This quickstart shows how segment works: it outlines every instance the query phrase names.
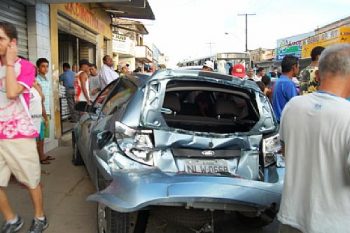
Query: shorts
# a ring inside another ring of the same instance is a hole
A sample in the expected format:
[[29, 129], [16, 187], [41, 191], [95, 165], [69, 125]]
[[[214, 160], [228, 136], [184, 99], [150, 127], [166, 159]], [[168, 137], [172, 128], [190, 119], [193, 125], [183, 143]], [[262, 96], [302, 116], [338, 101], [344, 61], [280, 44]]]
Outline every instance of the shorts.
[[45, 125], [45, 122], [42, 120], [41, 119], [40, 125], [39, 132], [38, 130], [39, 135], [36, 139], [36, 141], [43, 141], [45, 138], [45, 127], [46, 129]]
[[39, 185], [41, 176], [41, 169], [35, 139], [28, 138], [24, 139], [4, 139], [0, 140], [0, 187], [7, 187], [12, 173], [15, 176], [17, 180], [25, 185], [29, 188], [34, 189]]

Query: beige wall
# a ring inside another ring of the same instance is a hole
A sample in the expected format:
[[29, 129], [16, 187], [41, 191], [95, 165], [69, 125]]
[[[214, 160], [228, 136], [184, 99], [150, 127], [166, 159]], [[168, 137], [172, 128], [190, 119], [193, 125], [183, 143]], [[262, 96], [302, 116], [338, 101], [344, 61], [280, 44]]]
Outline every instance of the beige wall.
[[[60, 111], [58, 86], [59, 82], [59, 59], [58, 36], [58, 26], [57, 22], [59, 13], [85, 27], [89, 30], [96, 33], [96, 63], [98, 67], [101, 65], [104, 54], [104, 39], [111, 40], [112, 38], [112, 33], [110, 25], [111, 22], [109, 16], [105, 12], [100, 9], [92, 9], [89, 4], [70, 3], [66, 4], [50, 4], [50, 24], [51, 46], [52, 79], [53, 91], [53, 98], [54, 104], [53, 108], [55, 132], [55, 137], [58, 138], [61, 136], [61, 126]], [[107, 42], [107, 51], [111, 51], [111, 42]]]

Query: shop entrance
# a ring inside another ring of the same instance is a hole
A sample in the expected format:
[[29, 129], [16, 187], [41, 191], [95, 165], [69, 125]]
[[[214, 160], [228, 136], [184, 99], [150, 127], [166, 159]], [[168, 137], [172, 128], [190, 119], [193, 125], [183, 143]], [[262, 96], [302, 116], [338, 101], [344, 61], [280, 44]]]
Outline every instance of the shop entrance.
[[[61, 75], [63, 72], [63, 63], [69, 63], [71, 67], [74, 72], [78, 72], [79, 68], [79, 61], [82, 59], [87, 59], [91, 63], [96, 63], [96, 45], [66, 32], [59, 30], [58, 38], [59, 38], [58, 44], [59, 54], [59, 70]], [[61, 120], [61, 133], [63, 134], [73, 129], [74, 123], [70, 121], [70, 114], [67, 100], [66, 96], [65, 89], [62, 85], [59, 85], [60, 106]]]

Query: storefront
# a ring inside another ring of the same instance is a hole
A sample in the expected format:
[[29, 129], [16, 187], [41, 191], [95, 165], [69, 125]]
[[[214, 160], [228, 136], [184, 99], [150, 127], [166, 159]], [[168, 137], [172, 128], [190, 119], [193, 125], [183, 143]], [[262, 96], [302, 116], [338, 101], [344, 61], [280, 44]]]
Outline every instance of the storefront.
[[112, 33], [110, 25], [111, 21], [110, 17], [108, 13], [98, 8], [92, 8], [89, 4], [73, 3], [68, 3], [64, 4], [50, 4], [50, 25], [52, 42], [51, 47], [52, 54], [53, 72], [54, 107], [56, 135], [58, 138], [64, 132], [70, 129], [73, 126], [67, 122], [67, 105], [65, 102], [64, 93], [60, 95], [59, 90], [59, 76], [62, 72], [62, 65], [67, 62], [72, 66], [79, 63], [79, 60], [86, 59], [91, 63], [95, 64], [100, 68], [103, 56], [111, 53], [112, 37]]

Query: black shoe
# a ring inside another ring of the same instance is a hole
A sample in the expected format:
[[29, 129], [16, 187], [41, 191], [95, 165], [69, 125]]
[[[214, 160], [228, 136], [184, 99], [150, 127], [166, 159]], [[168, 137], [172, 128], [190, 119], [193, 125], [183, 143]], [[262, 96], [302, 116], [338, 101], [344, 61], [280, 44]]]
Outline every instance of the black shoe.
[[39, 233], [43, 232], [47, 227], [48, 229], [48, 225], [49, 225], [46, 216], [44, 220], [40, 220], [36, 218], [33, 219], [32, 224], [29, 231], [27, 232], [30, 233]]
[[1, 229], [1, 233], [14, 233], [19, 231], [22, 227], [24, 223], [23, 219], [19, 216], [17, 216], [17, 221], [15, 223], [11, 223], [5, 222], [2, 227]]

